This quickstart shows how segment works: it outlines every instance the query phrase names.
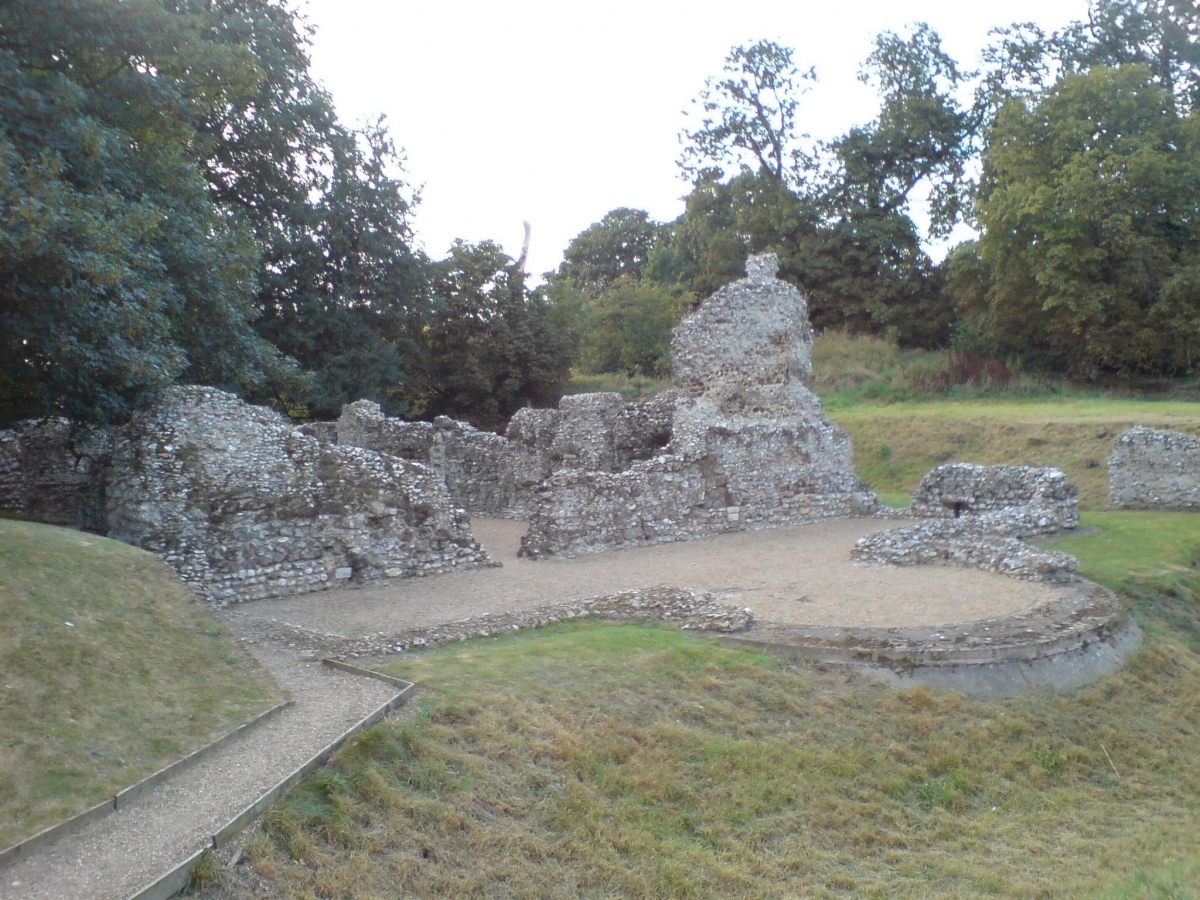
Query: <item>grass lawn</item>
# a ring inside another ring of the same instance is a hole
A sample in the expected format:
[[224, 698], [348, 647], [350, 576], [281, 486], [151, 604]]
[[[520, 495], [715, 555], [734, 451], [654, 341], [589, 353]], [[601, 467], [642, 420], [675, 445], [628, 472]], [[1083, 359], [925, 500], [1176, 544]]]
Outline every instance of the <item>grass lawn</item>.
[[1091, 398], [915, 401], [882, 405], [827, 406], [829, 417], [850, 433], [853, 443], [857, 474], [873, 486], [887, 503], [899, 506], [928, 470], [943, 462], [1005, 463], [1058, 466], [1079, 487], [1081, 509], [1102, 509], [1107, 501], [1107, 462], [1115, 437], [1135, 423], [1200, 434], [1200, 402]]
[[[1158, 590], [1148, 586], [1135, 600], [1147, 643], [1124, 670], [1079, 691], [986, 701], [919, 689], [897, 690], [841, 673], [791, 669], [770, 658], [656, 626], [582, 623], [444, 647], [386, 668], [421, 687], [419, 714], [406, 724], [373, 728], [268, 818], [248, 849], [254, 868], [282, 894], [299, 898], [454, 897], [1192, 897], [1200, 879], [1200, 649], [1197, 607], [1176, 596], [1183, 620], [1163, 616]], [[1060, 545], [1080, 553], [1086, 571], [1122, 582], [1120, 567], [1137, 563], [1145, 587], [1168, 575], [1180, 587], [1200, 588], [1193, 558], [1200, 532], [1178, 516], [1138, 513], [1088, 516], [1093, 533]], [[222, 896], [251, 896], [233, 885]]]
[[90, 534], [0, 518], [0, 847], [94, 804], [278, 701], [278, 690], [240, 651], [204, 606], [159, 559], [146, 552]]

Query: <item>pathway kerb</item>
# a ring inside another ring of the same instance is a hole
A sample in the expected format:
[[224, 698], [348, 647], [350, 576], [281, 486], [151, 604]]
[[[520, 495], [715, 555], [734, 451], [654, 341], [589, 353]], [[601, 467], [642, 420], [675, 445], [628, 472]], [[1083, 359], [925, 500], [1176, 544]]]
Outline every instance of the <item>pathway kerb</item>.
[[76, 832], [117, 810], [127, 808], [140, 796], [173, 775], [178, 774], [210, 756], [241, 736], [255, 726], [265, 722], [293, 704], [293, 699], [282, 702], [235, 728], [208, 744], [157, 771], [78, 814], [48, 827], [39, 832], [0, 851], [0, 869], [13, 864], [44, 846]]

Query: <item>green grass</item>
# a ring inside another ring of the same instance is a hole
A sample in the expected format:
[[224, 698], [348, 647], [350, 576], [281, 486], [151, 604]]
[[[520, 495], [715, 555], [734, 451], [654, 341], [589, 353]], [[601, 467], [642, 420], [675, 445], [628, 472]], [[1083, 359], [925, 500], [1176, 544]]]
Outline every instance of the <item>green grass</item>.
[[1063, 398], [1053, 401], [1034, 399], [927, 400], [883, 405], [867, 404], [828, 410], [830, 418], [849, 432], [853, 442], [857, 474], [893, 502], [912, 492], [925, 472], [942, 462], [964, 462], [1045, 465], [1061, 467], [1079, 489], [1081, 509], [1102, 509], [1107, 501], [1108, 460], [1114, 438], [1134, 423], [1200, 434], [1200, 403], [1122, 398]]
[[279, 695], [269, 679], [252, 665], [211, 614], [157, 557], [123, 544], [76, 531], [6, 519], [0, 521], [0, 847], [89, 806], [197, 747], [271, 704]]
[[981, 701], [924, 690], [897, 690], [842, 675], [790, 669], [770, 658], [656, 626], [583, 623], [447, 647], [386, 669], [421, 685], [420, 714], [405, 725], [373, 728], [263, 822], [270, 839], [255, 843], [251, 859], [279, 893], [295, 897], [975, 897], [1191, 896], [1153, 891], [1174, 881], [1195, 888], [1200, 804], [1200, 654], [1175, 642], [1164, 624], [1125, 670], [1073, 693]]

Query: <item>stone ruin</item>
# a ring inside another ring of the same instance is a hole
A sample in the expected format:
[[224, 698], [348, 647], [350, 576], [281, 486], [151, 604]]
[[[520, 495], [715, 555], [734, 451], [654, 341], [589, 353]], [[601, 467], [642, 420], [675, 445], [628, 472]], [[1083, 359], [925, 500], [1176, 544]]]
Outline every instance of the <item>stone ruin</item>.
[[557, 409], [521, 409], [513, 416], [503, 437], [442, 416], [429, 422], [412, 422], [384, 416], [379, 406], [368, 400], [347, 405], [332, 430], [319, 425], [323, 439], [337, 444], [361, 447], [424, 463], [442, 474], [453, 502], [473, 515], [524, 520], [530, 517], [540, 486], [557, 471], [582, 468], [609, 472], [622, 471], [636, 460], [652, 456], [669, 438], [676, 393], [671, 390], [643, 404], [629, 404], [614, 392], [563, 397]]
[[804, 384], [809, 375], [812, 334], [802, 293], [776, 278], [777, 260], [770, 255], [748, 260], [747, 277], [722, 288], [676, 328], [671, 344], [672, 362], [682, 392], [666, 402], [673, 405], [669, 442], [648, 458], [632, 460], [626, 469], [592, 465], [586, 452], [578, 455], [581, 466], [560, 468], [537, 490], [521, 552], [530, 557], [573, 554], [709, 536], [731, 531], [815, 521], [827, 517], [870, 514], [879, 507], [875, 494], [854, 475], [849, 436], [826, 419], [819, 401]]
[[53, 418], [19, 423], [14, 428], [0, 431], [0, 509], [21, 514], [44, 523], [96, 532], [103, 531], [104, 484], [99, 477], [111, 454], [111, 435], [99, 429], [73, 425], [68, 419]]
[[865, 536], [858, 541], [850, 556], [861, 561], [902, 566], [940, 564], [978, 568], [1027, 580], [1051, 582], [1074, 581], [1078, 561], [1066, 554], [1044, 551], [1022, 539], [1073, 528], [1078, 524], [1078, 490], [1058, 468], [957, 463], [936, 467], [923, 477], [913, 496], [909, 512], [924, 519], [917, 523]]
[[1109, 492], [1108, 509], [1123, 509], [1200, 511], [1200, 437], [1183, 433], [1135, 426], [1116, 438], [1109, 460]]
[[[107, 437], [103, 467], [70, 466], [68, 424], [56, 421], [29, 424], [0, 434], [0, 506], [58, 524], [84, 527], [157, 553], [213, 605], [320, 590], [337, 585], [490, 565], [490, 560], [473, 538], [465, 513], [451, 503], [442, 478], [428, 467], [386, 454], [324, 443], [291, 426], [281, 415], [210, 387], [178, 387], [165, 390], [153, 406]], [[85, 515], [90, 506], [80, 498], [102, 498], [101, 508]]]
[[953, 463], [936, 467], [922, 478], [912, 497], [910, 511], [921, 518], [957, 518], [983, 526], [989, 531], [1023, 537], [1052, 533], [1077, 526], [1079, 519], [1077, 489], [1060, 469], [1047, 467]]

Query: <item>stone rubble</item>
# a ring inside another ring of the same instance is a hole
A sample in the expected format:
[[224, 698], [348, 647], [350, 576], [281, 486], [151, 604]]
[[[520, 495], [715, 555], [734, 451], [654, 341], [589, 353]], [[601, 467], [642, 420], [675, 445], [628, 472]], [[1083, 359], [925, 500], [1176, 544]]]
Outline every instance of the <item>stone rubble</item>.
[[724, 633], [740, 632], [749, 629], [754, 620], [749, 608], [729, 606], [716, 601], [712, 594], [659, 585], [655, 587], [545, 605], [529, 610], [489, 614], [436, 626], [416, 627], [385, 635], [381, 633], [352, 638], [334, 634], [325, 634], [299, 626], [274, 620], [251, 625], [257, 637], [280, 642], [290, 649], [341, 659], [379, 656], [547, 626], [559, 622], [592, 617], [608, 621], [659, 620], [678, 624], [682, 629]]
[[[549, 477], [536, 493], [521, 553], [530, 557], [598, 552], [620, 547], [704, 537], [731, 531], [809, 522], [828, 517], [871, 514], [880, 507], [875, 494], [854, 475], [849, 436], [825, 418], [820, 402], [803, 383], [810, 373], [812, 332], [803, 294], [775, 277], [778, 261], [771, 255], [749, 259], [746, 277], [720, 290], [678, 325], [672, 339], [672, 364], [683, 391], [661, 403], [673, 407], [669, 442], [654, 454], [632, 459], [627, 468], [608, 466], [604, 448], [578, 448], [573, 455], [582, 467], [563, 467]], [[606, 421], [605, 400], [589, 400], [592, 421]], [[593, 430], [597, 435], [612, 432], [602, 427]]]
[[[1025, 580], [1041, 582], [1064, 583], [1076, 580], [1077, 559], [1067, 554], [1042, 550], [1018, 538], [989, 529], [989, 518], [982, 516], [971, 519], [929, 519], [893, 530], [877, 532], [860, 538], [851, 552], [851, 559], [869, 563], [900, 566], [919, 565], [947, 565], [975, 568]], [[1001, 529], [1011, 527], [1012, 519], [1001, 517], [995, 520]]]
[[170, 388], [119, 432], [106, 482], [107, 535], [159, 554], [195, 589], [215, 605], [302, 593], [343, 584], [452, 571], [492, 564], [471, 533], [466, 515], [451, 504], [441, 477], [423, 465], [386, 454], [324, 443], [293, 428], [281, 415], [212, 388], [191, 386]]
[[1076, 527], [1079, 521], [1077, 490], [1057, 468], [957, 463], [937, 467], [925, 475], [914, 493], [909, 513], [925, 519], [915, 524], [871, 534], [859, 539], [851, 553], [851, 559], [884, 565], [954, 565], [981, 569], [1025, 580], [1044, 582], [1068, 582], [1076, 580], [1077, 559], [1066, 554], [1042, 550], [1022, 540]]
[[1116, 438], [1109, 460], [1109, 509], [1131, 509], [1200, 511], [1200, 437], [1184, 433], [1134, 426]]

